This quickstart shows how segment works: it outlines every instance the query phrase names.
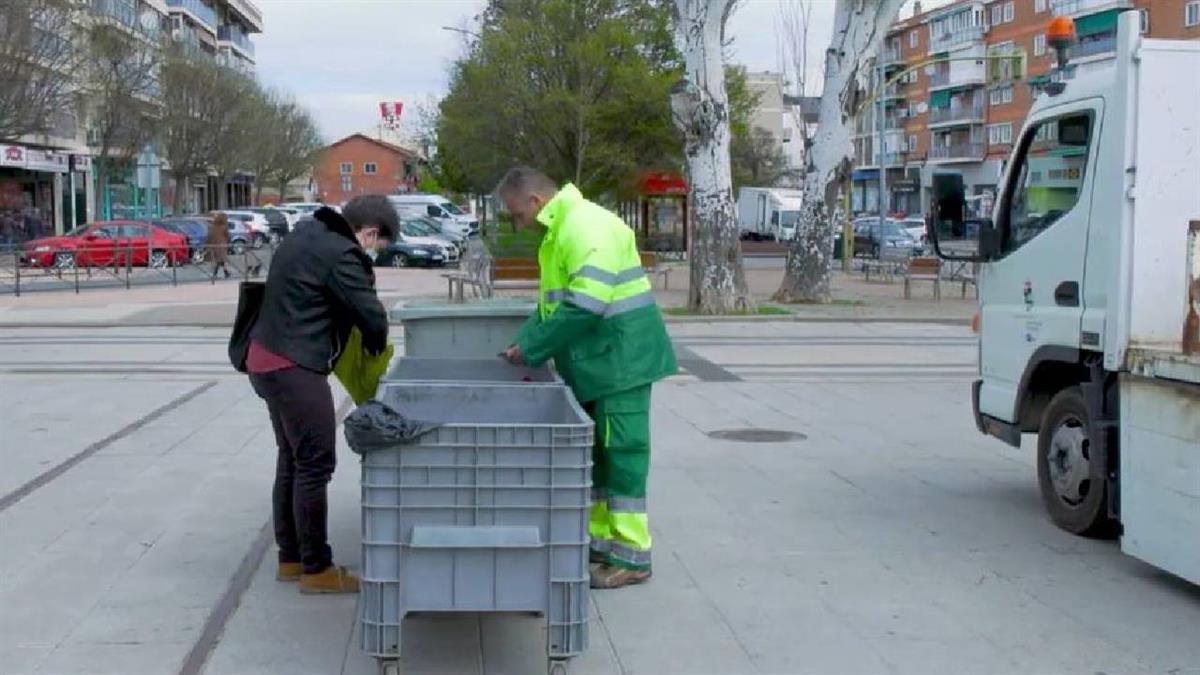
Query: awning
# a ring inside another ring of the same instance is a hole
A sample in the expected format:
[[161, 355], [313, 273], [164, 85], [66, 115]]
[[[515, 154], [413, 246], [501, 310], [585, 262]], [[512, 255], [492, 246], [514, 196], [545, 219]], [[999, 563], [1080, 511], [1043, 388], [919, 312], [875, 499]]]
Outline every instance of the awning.
[[1117, 27], [1117, 17], [1120, 12], [1116, 10], [1110, 10], [1080, 17], [1075, 22], [1075, 28], [1077, 37], [1081, 38], [1087, 36], [1108, 32], [1115, 32]]
[[951, 94], [951, 90], [938, 90], [930, 93], [929, 104], [929, 108], [935, 108], [942, 109], [950, 107]]

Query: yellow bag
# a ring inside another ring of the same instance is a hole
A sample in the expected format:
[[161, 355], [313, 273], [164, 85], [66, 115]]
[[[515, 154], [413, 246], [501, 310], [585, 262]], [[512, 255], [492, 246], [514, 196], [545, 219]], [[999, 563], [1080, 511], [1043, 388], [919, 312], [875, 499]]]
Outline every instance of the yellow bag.
[[356, 405], [360, 405], [373, 397], [394, 353], [394, 346], [389, 342], [381, 354], [374, 356], [366, 355], [362, 345], [362, 335], [358, 328], [354, 327], [349, 336], [347, 344], [333, 371]]

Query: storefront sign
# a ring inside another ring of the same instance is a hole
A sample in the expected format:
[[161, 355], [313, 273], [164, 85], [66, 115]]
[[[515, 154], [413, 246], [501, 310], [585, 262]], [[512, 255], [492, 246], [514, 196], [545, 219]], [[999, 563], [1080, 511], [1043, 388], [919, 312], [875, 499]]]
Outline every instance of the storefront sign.
[[91, 171], [92, 165], [92, 157], [85, 155], [71, 155], [72, 170], [78, 172], [87, 172]]
[[894, 192], [901, 193], [910, 193], [917, 192], [918, 188], [918, 181], [909, 179], [904, 179], [891, 182], [891, 187]]
[[0, 145], [0, 166], [22, 168], [26, 168], [26, 149], [21, 146], [9, 145]]
[[68, 156], [65, 154], [42, 150], [26, 149], [26, 168], [30, 170], [37, 171], [60, 173], [67, 173], [68, 169]]

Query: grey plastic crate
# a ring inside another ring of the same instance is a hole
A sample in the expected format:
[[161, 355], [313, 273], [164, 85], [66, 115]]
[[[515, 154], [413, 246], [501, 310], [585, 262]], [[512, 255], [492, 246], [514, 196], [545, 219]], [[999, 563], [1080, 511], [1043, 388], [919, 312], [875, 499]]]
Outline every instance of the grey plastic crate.
[[536, 308], [536, 303], [506, 299], [492, 299], [460, 304], [413, 302], [401, 303], [392, 309], [390, 317], [403, 324], [406, 355], [420, 357], [463, 358], [493, 358], [510, 345], [523, 322]]
[[532, 368], [513, 365], [502, 359], [493, 356], [485, 359], [405, 357], [397, 360], [382, 379], [382, 383], [399, 382], [440, 382], [466, 384], [471, 383], [479, 384], [494, 383], [563, 385], [562, 379], [549, 367]]
[[461, 612], [543, 612], [548, 619], [548, 656], [558, 659], [580, 654], [587, 645], [587, 525], [591, 483], [592, 423], [566, 387], [396, 382], [382, 384], [378, 398], [411, 418], [443, 423], [411, 444], [365, 455], [362, 464], [362, 518], [363, 568], [360, 607], [362, 649], [379, 658], [399, 657], [402, 617], [414, 611]]

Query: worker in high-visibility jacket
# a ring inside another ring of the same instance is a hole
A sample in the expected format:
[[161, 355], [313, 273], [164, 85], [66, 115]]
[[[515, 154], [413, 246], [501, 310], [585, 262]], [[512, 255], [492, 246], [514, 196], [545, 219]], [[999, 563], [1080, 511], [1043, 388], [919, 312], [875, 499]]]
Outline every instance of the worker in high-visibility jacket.
[[506, 354], [509, 361], [537, 366], [553, 358], [558, 371], [595, 421], [596, 442], [593, 453], [593, 493], [589, 525], [592, 588], [616, 588], [645, 581], [651, 576], [651, 542], [646, 505], [647, 482], [650, 457], [650, 408], [652, 383], [677, 372], [675, 356], [648, 279], [642, 267], [634, 232], [616, 215], [585, 199], [573, 184], [560, 188], [541, 172], [523, 167], [510, 170], [496, 190], [519, 227], [529, 227], [537, 223], [546, 229], [539, 249], [540, 289], [538, 308], [522, 327]]

